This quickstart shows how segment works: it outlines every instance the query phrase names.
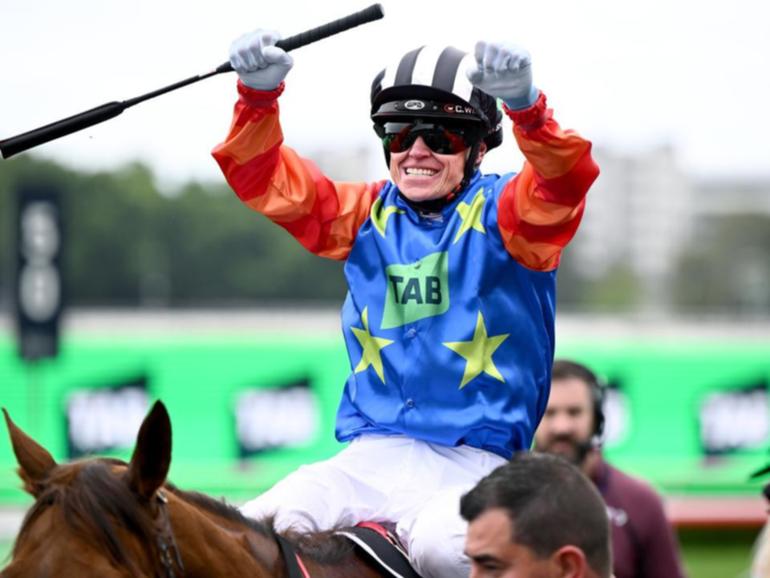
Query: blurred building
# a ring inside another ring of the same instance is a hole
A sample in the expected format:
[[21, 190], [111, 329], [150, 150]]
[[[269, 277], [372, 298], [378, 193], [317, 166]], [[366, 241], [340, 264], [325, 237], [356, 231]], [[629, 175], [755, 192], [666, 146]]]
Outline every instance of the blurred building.
[[743, 177], [734, 179], [722, 178], [711, 180], [701, 180], [696, 184], [698, 203], [696, 209], [701, 220], [705, 221], [711, 218], [716, 218], [750, 214], [759, 215], [770, 215], [770, 177], [758, 178]]
[[611, 269], [620, 267], [628, 270], [641, 282], [645, 308], [664, 306], [667, 302], [667, 288], [680, 251], [688, 242], [696, 220], [694, 184], [678, 165], [672, 148], [664, 146], [634, 155], [621, 155], [609, 150], [595, 149], [594, 153], [601, 170], [600, 177], [591, 189], [587, 208], [580, 232], [573, 243], [571, 256], [583, 276], [593, 279], [599, 279]]
[[770, 247], [770, 177], [765, 177], [701, 180], [696, 186], [698, 202], [696, 208], [697, 216], [693, 242], [697, 245], [711, 247], [712, 251], [728, 255], [729, 267], [722, 273], [730, 278], [736, 297], [731, 308], [747, 313], [770, 312], [770, 261], [768, 254]]

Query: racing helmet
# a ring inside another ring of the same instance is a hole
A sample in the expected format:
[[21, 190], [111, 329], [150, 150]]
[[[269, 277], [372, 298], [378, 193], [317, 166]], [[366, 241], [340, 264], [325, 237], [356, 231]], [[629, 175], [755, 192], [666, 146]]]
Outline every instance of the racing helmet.
[[[488, 151], [500, 145], [503, 139], [502, 126], [502, 115], [495, 98], [473, 86], [466, 77], [465, 68], [472, 56], [454, 47], [442, 47], [423, 46], [408, 52], [392, 65], [379, 73], [373, 81], [371, 91], [371, 115], [375, 131], [381, 137], [385, 123], [421, 120], [425, 122], [444, 122], [456, 125], [460, 124], [477, 129], [477, 141], [472, 147], [466, 167], [465, 185], [475, 169], [475, 161], [481, 141], [486, 143]], [[390, 163], [390, 152], [385, 150], [386, 163]]]

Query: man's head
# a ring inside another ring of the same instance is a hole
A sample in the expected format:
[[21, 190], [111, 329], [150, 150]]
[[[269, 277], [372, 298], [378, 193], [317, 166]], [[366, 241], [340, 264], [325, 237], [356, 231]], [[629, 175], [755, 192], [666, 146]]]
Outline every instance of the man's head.
[[460, 511], [463, 518], [469, 522], [465, 551], [472, 563], [471, 578], [608, 578], [611, 574], [611, 557], [608, 520], [604, 503], [594, 486], [578, 469], [560, 457], [544, 454], [521, 452], [514, 455], [510, 462], [494, 470], [461, 499]]
[[556, 360], [552, 367], [551, 388], [546, 411], [535, 434], [535, 448], [539, 451], [557, 454], [580, 466], [592, 448], [596, 447], [603, 431], [604, 417], [602, 407], [603, 391], [595, 374], [585, 366], [569, 360]]
[[464, 69], [472, 61], [472, 57], [455, 48], [421, 47], [406, 54], [391, 66], [380, 72], [373, 82], [371, 96], [371, 116], [376, 134], [382, 139], [386, 161], [394, 182], [409, 200], [420, 202], [443, 198], [465, 186], [486, 152], [502, 143], [501, 115], [496, 99], [474, 87], [467, 79]]

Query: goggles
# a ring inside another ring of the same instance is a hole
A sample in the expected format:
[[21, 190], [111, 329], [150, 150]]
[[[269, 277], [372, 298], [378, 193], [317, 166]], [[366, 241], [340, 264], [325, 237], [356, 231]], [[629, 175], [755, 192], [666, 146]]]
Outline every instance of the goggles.
[[412, 123], [402, 122], [390, 122], [375, 126], [375, 130], [382, 141], [385, 150], [391, 153], [407, 152], [419, 136], [434, 153], [441, 154], [455, 154], [465, 150], [477, 142], [481, 135], [478, 127], [445, 124], [425, 123], [417, 121]]

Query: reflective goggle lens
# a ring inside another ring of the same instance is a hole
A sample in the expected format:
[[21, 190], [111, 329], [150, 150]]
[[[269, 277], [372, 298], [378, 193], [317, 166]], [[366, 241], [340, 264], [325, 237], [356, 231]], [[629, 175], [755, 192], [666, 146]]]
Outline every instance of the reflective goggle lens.
[[432, 124], [416, 123], [387, 123], [383, 126], [381, 136], [384, 148], [392, 153], [405, 152], [412, 146], [419, 136], [431, 150], [438, 154], [454, 154], [463, 151], [472, 145], [476, 136], [475, 131], [460, 127], [455, 127]]

